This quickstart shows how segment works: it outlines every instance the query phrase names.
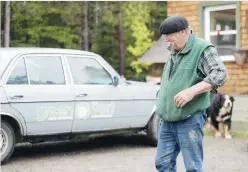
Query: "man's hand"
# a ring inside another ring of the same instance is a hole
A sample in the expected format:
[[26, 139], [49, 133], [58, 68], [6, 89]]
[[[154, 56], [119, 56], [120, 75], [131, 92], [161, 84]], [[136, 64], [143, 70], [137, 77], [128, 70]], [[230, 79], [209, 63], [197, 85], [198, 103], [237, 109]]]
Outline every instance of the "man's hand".
[[180, 92], [174, 97], [174, 101], [177, 107], [182, 107], [194, 98], [195, 94], [195, 93], [192, 88], [187, 88], [189, 89], [186, 89]]
[[199, 83], [178, 93], [174, 98], [174, 101], [177, 107], [182, 107], [194, 98], [194, 96], [195, 96], [202, 93], [209, 91], [212, 89], [212, 85], [208, 83], [207, 83], [204, 81], [203, 81]]

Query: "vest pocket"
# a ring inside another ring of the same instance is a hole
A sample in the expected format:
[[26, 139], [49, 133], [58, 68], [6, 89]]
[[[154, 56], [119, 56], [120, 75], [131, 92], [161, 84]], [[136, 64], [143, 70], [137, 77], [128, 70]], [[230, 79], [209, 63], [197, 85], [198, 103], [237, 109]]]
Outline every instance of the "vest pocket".
[[183, 70], [193, 70], [194, 68], [194, 63], [196, 62], [183, 62], [183, 63], [179, 65], [178, 69]]
[[185, 78], [191, 78], [193, 75], [193, 71], [192, 70], [194, 69], [183, 69], [179, 68], [181, 69], [177, 69], [174, 74], [173, 77], [177, 77], [175, 78], [180, 79], [187, 77]]
[[166, 100], [165, 95], [166, 91], [164, 90], [165, 88], [162, 90], [160, 90], [158, 96], [156, 100], [156, 111], [155, 111], [158, 116], [163, 119], [164, 114], [165, 116], [166, 110], [166, 102], [165, 98]]

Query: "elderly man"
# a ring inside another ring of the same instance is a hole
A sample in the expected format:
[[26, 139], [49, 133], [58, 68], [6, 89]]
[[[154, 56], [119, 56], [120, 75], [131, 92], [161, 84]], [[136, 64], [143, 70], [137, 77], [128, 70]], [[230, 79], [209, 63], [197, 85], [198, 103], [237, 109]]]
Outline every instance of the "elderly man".
[[210, 96], [209, 92], [216, 89], [224, 84], [227, 80], [227, 72], [225, 67], [218, 55], [216, 48], [209, 42], [195, 36], [188, 26], [188, 22], [185, 17], [178, 15], [173, 15], [164, 20], [160, 26], [160, 32], [164, 37], [165, 41], [170, 44], [169, 48], [171, 53], [170, 57], [164, 68], [162, 78], [161, 87], [157, 98], [156, 107], [156, 114], [163, 120], [160, 128], [155, 163], [157, 170], [161, 172], [176, 172], [176, 158], [181, 150], [185, 167], [187, 172], [203, 172], [203, 128], [205, 121], [205, 110], [210, 104]]

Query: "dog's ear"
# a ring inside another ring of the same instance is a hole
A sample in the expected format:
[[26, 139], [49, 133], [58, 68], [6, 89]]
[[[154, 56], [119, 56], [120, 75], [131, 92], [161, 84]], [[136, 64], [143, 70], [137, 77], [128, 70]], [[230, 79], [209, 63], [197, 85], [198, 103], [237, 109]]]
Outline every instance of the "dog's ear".
[[214, 101], [215, 107], [220, 108], [224, 102], [223, 97], [220, 93], [216, 93], [214, 97]]
[[224, 95], [219, 93], [218, 97], [219, 95], [219, 100], [221, 104], [224, 103], [225, 99], [225, 96]]
[[235, 100], [233, 96], [230, 96], [230, 99], [233, 103], [234, 101]]

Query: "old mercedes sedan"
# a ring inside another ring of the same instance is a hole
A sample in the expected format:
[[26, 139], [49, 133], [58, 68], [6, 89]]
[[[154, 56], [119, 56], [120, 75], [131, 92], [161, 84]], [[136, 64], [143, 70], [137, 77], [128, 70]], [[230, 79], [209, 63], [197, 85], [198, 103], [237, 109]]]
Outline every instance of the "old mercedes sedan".
[[77, 139], [87, 139], [99, 136], [117, 134], [123, 134], [137, 132], [142, 130], [146, 131], [150, 145], [157, 145], [157, 135], [160, 121], [154, 113], [156, 96], [159, 86], [146, 83], [123, 80], [115, 70], [99, 55], [89, 52], [77, 50], [46, 48], [0, 48], [0, 98], [1, 106], [0, 110], [1, 118], [0, 147], [1, 163], [6, 162], [13, 152], [16, 143], [26, 142], [35, 143], [49, 141], [53, 141]]

